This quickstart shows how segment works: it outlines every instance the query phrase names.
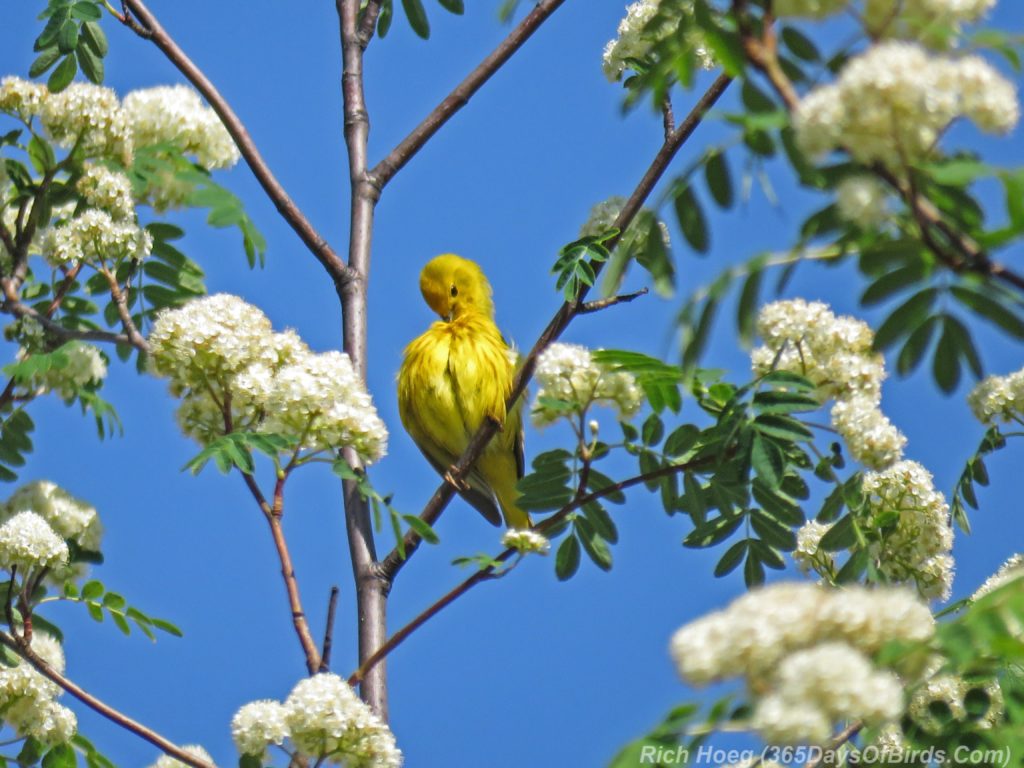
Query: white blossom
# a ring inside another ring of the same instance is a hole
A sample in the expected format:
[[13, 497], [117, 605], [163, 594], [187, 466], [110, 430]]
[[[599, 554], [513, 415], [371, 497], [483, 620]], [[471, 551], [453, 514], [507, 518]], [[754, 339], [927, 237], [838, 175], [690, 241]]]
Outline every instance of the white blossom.
[[865, 0], [863, 14], [864, 25], [873, 36], [902, 37], [914, 39], [928, 45], [944, 48], [954, 43], [962, 24], [978, 21], [995, 5], [995, 0]]
[[[619, 81], [630, 66], [630, 60], [643, 60], [649, 56], [654, 45], [676, 32], [683, 16], [690, 20], [686, 27], [687, 41], [694, 51], [702, 67], [709, 70], [715, 67], [713, 56], [705, 44], [699, 30], [692, 21], [693, 13], [692, 0], [662, 5], [660, 0], [638, 0], [627, 7], [625, 17], [621, 20], [617, 30], [618, 37], [608, 42], [603, 52], [603, 70], [611, 82]], [[657, 16], [657, 23], [651, 24]]]
[[971, 597], [972, 602], [978, 600], [1001, 587], [1024, 576], [1024, 554], [1014, 554], [1003, 563], [998, 570], [987, 579], [975, 592]]
[[545, 398], [564, 402], [572, 413], [582, 413], [595, 403], [604, 403], [615, 406], [622, 418], [632, 415], [641, 407], [643, 396], [632, 375], [622, 371], [615, 371], [604, 365], [595, 362], [589, 349], [578, 345], [553, 343], [539, 356], [535, 377], [539, 388], [531, 411], [537, 426], [549, 425], [567, 412], [544, 402]]
[[907, 439], [890, 421], [870, 397], [853, 397], [836, 401], [831, 411], [832, 425], [844, 440], [853, 458], [870, 469], [882, 470], [900, 459]]
[[93, 506], [69, 493], [52, 482], [44, 480], [25, 483], [15, 491], [3, 506], [1, 519], [5, 520], [22, 512], [32, 512], [43, 518], [60, 537], [75, 542], [81, 549], [94, 552], [99, 551], [103, 533], [103, 528], [96, 510]]
[[86, 158], [109, 158], [126, 167], [131, 165], [133, 150], [132, 138], [128, 117], [117, 96], [111, 89], [87, 83], [73, 83], [61, 92], [48, 94], [43, 104], [41, 115], [42, 123], [53, 140], [62, 147], [69, 149], [76, 146]]
[[302, 754], [316, 758], [324, 757], [327, 762], [351, 768], [399, 768], [402, 763], [402, 756], [388, 727], [358, 697], [343, 679], [334, 674], [322, 673], [299, 682], [285, 702], [286, 720], [292, 743]]
[[797, 544], [792, 556], [799, 569], [805, 573], [813, 570], [820, 571], [829, 569], [835, 562], [832, 553], [818, 549], [822, 538], [832, 526], [812, 520], [806, 523], [798, 529], [796, 536]]
[[550, 548], [550, 541], [543, 535], [528, 529], [510, 529], [502, 536], [502, 546], [516, 550], [521, 553], [535, 553], [543, 555], [549, 554]]
[[879, 162], [895, 170], [928, 157], [948, 125], [957, 117], [968, 117], [986, 132], [1004, 133], [1018, 122], [1019, 108], [1015, 87], [980, 57], [971, 56], [958, 59], [930, 54], [918, 44], [886, 40], [847, 62], [835, 83], [819, 86], [804, 97], [793, 116], [798, 146], [811, 157], [842, 147], [863, 164]]
[[386, 452], [388, 434], [385, 425], [378, 415], [371, 398], [347, 355], [341, 352], [331, 351], [320, 354], [309, 354], [281, 368], [275, 375], [265, 405], [267, 416], [263, 426], [267, 431], [303, 436], [303, 446], [313, 451], [346, 446], [354, 448], [367, 464], [377, 460]]
[[[107, 375], [107, 362], [102, 353], [96, 346], [79, 342], [70, 342], [59, 349], [65, 361], [63, 366], [52, 365], [47, 370], [39, 372], [33, 376], [28, 388], [36, 393], [55, 392], [66, 401], [71, 401], [82, 388], [101, 384]], [[17, 356], [22, 360], [30, 356], [28, 351], [22, 347]]]
[[935, 490], [930, 473], [916, 462], [902, 461], [882, 472], [865, 473], [862, 486], [872, 523], [878, 525], [882, 535], [882, 541], [871, 546], [882, 573], [895, 582], [914, 582], [922, 597], [947, 599], [952, 588], [953, 570], [952, 548], [953, 532], [949, 517], [949, 508], [942, 494]]
[[0, 111], [16, 116], [25, 121], [40, 114], [49, 92], [45, 85], [26, 80], [13, 76], [8, 76], [0, 80]]
[[[77, 729], [77, 720], [73, 712], [54, 701], [64, 691], [24, 661], [20, 661], [16, 666], [0, 669], [0, 708], [3, 712], [3, 719], [21, 736], [31, 736], [49, 745], [65, 742], [73, 736]], [[63, 650], [59, 642], [48, 634], [37, 630], [32, 634], [31, 649], [49, 666], [59, 673], [64, 673], [65, 661]]]
[[69, 552], [66, 542], [60, 538], [44, 518], [34, 512], [24, 510], [10, 518], [0, 526], [0, 568], [9, 570], [17, 566], [22, 572], [38, 568], [59, 566], [68, 563]]
[[203, 105], [198, 93], [183, 84], [133, 91], [126, 96], [124, 106], [129, 117], [136, 147], [148, 147], [163, 143], [173, 144], [184, 153], [194, 155], [199, 164], [208, 169], [231, 167], [238, 162], [239, 156], [237, 148], [217, 114], [211, 109]]
[[76, 185], [78, 191], [90, 206], [106, 211], [115, 221], [134, 220], [136, 215], [131, 183], [127, 176], [120, 172], [101, 165], [88, 165], [88, 167]]
[[845, 179], [838, 184], [836, 191], [838, 212], [842, 218], [857, 225], [863, 229], [870, 229], [884, 222], [889, 215], [886, 209], [887, 191], [878, 180], [868, 176], [858, 176]]
[[287, 711], [282, 703], [271, 700], [261, 700], [249, 703], [240, 708], [233, 718], [231, 724], [232, 737], [239, 753], [261, 757], [269, 745], [274, 744], [280, 745], [289, 735], [286, 719]]
[[[163, 754], [148, 768], [189, 768], [186, 764], [169, 755]], [[214, 765], [212, 757], [206, 749], [199, 745], [184, 745], [181, 749], [190, 755], [206, 762], [211, 765]]]
[[43, 256], [54, 266], [73, 265], [84, 262], [94, 265], [115, 266], [126, 260], [141, 261], [151, 253], [153, 243], [151, 235], [132, 221], [116, 220], [105, 210], [91, 209], [44, 232], [41, 244]]
[[1009, 422], [1020, 416], [1024, 408], [1024, 369], [1005, 376], [989, 376], [979, 383], [968, 396], [968, 404], [977, 419], [986, 424], [994, 424], [998, 422]]

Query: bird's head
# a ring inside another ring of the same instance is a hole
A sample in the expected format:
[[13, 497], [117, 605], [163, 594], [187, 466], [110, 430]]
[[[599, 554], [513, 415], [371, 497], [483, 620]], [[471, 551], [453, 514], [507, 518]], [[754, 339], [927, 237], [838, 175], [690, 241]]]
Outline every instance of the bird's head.
[[451, 320], [470, 312], [476, 312], [492, 318], [494, 312], [491, 287], [479, 265], [472, 261], [453, 254], [443, 254], [434, 258], [423, 268], [420, 278], [420, 288], [425, 300], [432, 310], [446, 320]]

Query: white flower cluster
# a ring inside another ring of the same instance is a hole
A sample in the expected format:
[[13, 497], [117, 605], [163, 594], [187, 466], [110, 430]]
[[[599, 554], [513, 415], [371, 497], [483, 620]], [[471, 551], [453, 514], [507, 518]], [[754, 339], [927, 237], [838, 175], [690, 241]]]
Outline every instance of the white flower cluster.
[[847, 178], [840, 182], [836, 189], [838, 214], [845, 220], [855, 224], [864, 229], [871, 229], [884, 222], [888, 216], [886, 206], [888, 193], [885, 187], [877, 180], [869, 176], [856, 176]]
[[1024, 369], [1005, 376], [989, 376], [979, 383], [968, 396], [968, 403], [976, 418], [986, 425], [1019, 420], [1024, 409]]
[[1001, 587], [1024, 576], [1024, 554], [1014, 554], [1003, 563], [998, 570], [987, 579], [976, 591], [971, 597], [972, 602], [978, 600]]
[[[3, 712], [3, 720], [13, 728], [19, 736], [36, 738], [48, 746], [66, 742], [74, 736], [77, 730], [77, 719], [73, 712], [55, 701], [64, 691], [22, 660], [16, 666], [0, 668], [0, 708]], [[60, 673], [64, 673], [65, 663], [63, 649], [57, 640], [44, 633], [37, 631], [32, 636], [31, 646], [33, 651], [52, 668]]]
[[[620, 80], [625, 72], [630, 69], [632, 60], [641, 61], [647, 57], [655, 45], [676, 32], [683, 16], [693, 19], [693, 1], [670, 3], [662, 7], [661, 0], [638, 0], [627, 7], [626, 16], [621, 20], [617, 30], [618, 37], [608, 42], [603, 53], [603, 69], [609, 80], [613, 82]], [[690, 22], [685, 33], [703, 68], [710, 70], [717, 66], [698, 29]], [[657, 16], [657, 22], [652, 24]]]
[[0, 525], [0, 568], [9, 571], [16, 568], [23, 573], [40, 568], [52, 568], [67, 564], [69, 557], [69, 550], [65, 541], [58, 535], [44, 518], [32, 511], [24, 511], [16, 514]]
[[351, 446], [369, 463], [378, 459], [386, 452], [387, 432], [349, 358], [341, 352], [312, 353], [294, 332], [273, 333], [269, 319], [257, 308], [232, 295], [220, 294], [197, 299], [182, 307], [160, 313], [149, 337], [151, 371], [170, 380], [171, 393], [183, 399], [178, 416], [184, 432], [205, 443], [225, 433], [225, 410], [234, 430], [258, 428], [300, 439], [304, 448], [321, 450]]
[[[169, 755], [163, 754], [148, 768], [189, 768], [186, 764]], [[213, 758], [206, 749], [199, 745], [183, 745], [182, 750], [192, 756], [206, 762], [211, 765], [214, 765]]]
[[[961, 722], [966, 721], [968, 714], [965, 705], [965, 697], [970, 689], [978, 686], [969, 685], [963, 678], [956, 675], [943, 674], [934, 676], [922, 685], [913, 695], [908, 706], [908, 712], [918, 726], [929, 733], [936, 734], [941, 733], [945, 725], [931, 710], [932, 705], [938, 702], [945, 704], [952, 719]], [[1001, 688], [996, 680], [991, 680], [980, 687], [989, 698], [989, 707], [985, 714], [974, 723], [975, 727], [982, 730], [990, 728], [1000, 720], [1003, 714], [1004, 702]]]
[[197, 92], [183, 85], [145, 89], [129, 93], [122, 103], [112, 89], [87, 83], [73, 83], [60, 93], [52, 94], [45, 86], [8, 76], [0, 84], [0, 110], [26, 121], [38, 116], [50, 137], [59, 145], [68, 149], [76, 147], [88, 158], [113, 160], [126, 168], [131, 165], [135, 149], [162, 144], [172, 144], [185, 154], [193, 156], [206, 169], [224, 168], [237, 164], [239, 151], [216, 113], [203, 105]]
[[773, 370], [789, 371], [806, 377], [818, 387], [817, 393], [822, 402], [833, 397], [836, 401], [831, 412], [833, 425], [846, 442], [852, 457], [871, 469], [882, 469], [900, 459], [906, 439], [880, 411], [881, 384], [886, 374], [882, 356], [872, 351], [873, 333], [867, 324], [851, 317], [836, 317], [826, 304], [795, 299], [770, 303], [763, 307], [758, 318], [758, 331], [765, 343], [751, 352], [754, 375], [763, 375]]
[[878, 526], [882, 541], [872, 544], [872, 553], [877, 559], [881, 571], [893, 582], [915, 582], [919, 593], [926, 598], [948, 598], [952, 587], [954, 561], [952, 557], [953, 531], [945, 498], [934, 487], [931, 474], [917, 462], [901, 461], [882, 472], [869, 472], [864, 475], [862, 489], [867, 501], [869, 522]]
[[104, 210], [90, 209], [71, 219], [46, 230], [41, 239], [41, 253], [53, 266], [71, 266], [84, 262], [96, 267], [113, 268], [126, 260], [141, 261], [150, 254], [153, 244], [152, 236], [132, 220], [116, 219]]
[[752, 717], [752, 725], [771, 743], [792, 744], [810, 742], [821, 745], [831, 737], [833, 723], [854, 719], [875, 723], [884, 722], [900, 715], [903, 708], [903, 689], [898, 679], [892, 672], [877, 669], [865, 654], [845, 642], [828, 642], [791, 654], [782, 660], [775, 675], [774, 691], [759, 700]]
[[846, 63], [835, 83], [818, 86], [804, 97], [793, 116], [797, 142], [802, 150], [813, 158], [842, 147], [863, 164], [880, 162], [892, 169], [900, 169], [929, 157], [941, 135], [955, 118], [967, 117], [988, 133], [1006, 133], [1019, 120], [1019, 105], [1015, 86], [977, 55], [955, 58], [933, 55], [917, 44], [889, 40], [874, 46]]
[[820, 572], [830, 572], [834, 564], [834, 556], [830, 553], [820, 549], [820, 542], [825, 533], [830, 529], [829, 525], [812, 520], [805, 523], [796, 533], [797, 545], [792, 554], [793, 559], [802, 572], [807, 573], [812, 570]]
[[[62, 367], [51, 366], [48, 370], [33, 376], [28, 388], [35, 393], [56, 392], [64, 400], [70, 402], [82, 388], [101, 383], [107, 376], [107, 363], [101, 351], [93, 345], [77, 342], [70, 342], [59, 349], [68, 362]], [[19, 359], [23, 359], [31, 355], [27, 349], [21, 348], [18, 354]]]
[[510, 549], [514, 549], [523, 554], [534, 553], [545, 555], [549, 554], [550, 548], [550, 541], [543, 535], [528, 529], [508, 529], [502, 537], [502, 546]]
[[566, 415], [566, 410], [542, 403], [542, 399], [547, 398], [571, 404], [570, 409], [573, 413], [583, 413], [594, 403], [603, 402], [616, 406], [621, 419], [630, 416], [640, 409], [643, 397], [634, 377], [627, 372], [615, 371], [594, 361], [589, 349], [582, 346], [562, 343], [553, 343], [539, 356], [535, 376], [538, 386], [538, 391], [532, 410], [533, 421], [539, 426], [545, 426]]
[[0, 111], [13, 115], [26, 122], [32, 118], [40, 114], [44, 102], [49, 92], [46, 86], [42, 84], [24, 80], [14, 76], [8, 76], [0, 80]]
[[61, 538], [74, 542], [80, 549], [91, 552], [99, 552], [103, 534], [103, 528], [96, 509], [85, 501], [77, 498], [50, 481], [40, 480], [24, 484], [14, 492], [0, 510], [0, 520], [6, 520], [22, 512], [32, 512], [43, 518]]
[[929, 610], [911, 592], [896, 588], [869, 589], [858, 585], [837, 590], [806, 583], [779, 583], [743, 595], [726, 608], [683, 626], [672, 638], [670, 650], [681, 676], [690, 683], [699, 685], [736, 676], [744, 677], [751, 693], [758, 697], [752, 721], [769, 742], [786, 743], [806, 742], [821, 743], [829, 738], [834, 721], [856, 718], [878, 723], [896, 718], [902, 710], [902, 689], [892, 672], [874, 666], [869, 657], [890, 641], [922, 642], [934, 634], [934, 620]]
[[186, 85], [175, 85], [133, 91], [124, 99], [124, 107], [130, 118], [134, 139], [137, 146], [151, 146], [164, 143], [171, 143], [186, 154], [193, 155], [199, 164], [208, 169], [232, 167], [239, 161], [239, 151], [216, 113], [203, 105], [199, 95]]
[[73, 83], [59, 93], [48, 93], [43, 100], [40, 112], [41, 121], [51, 138], [62, 147], [69, 149], [77, 147], [84, 157], [113, 159], [126, 167], [131, 164], [133, 153], [132, 135], [128, 117], [114, 91], [108, 88], [88, 83]]
[[126, 174], [101, 165], [89, 165], [75, 187], [88, 205], [105, 211], [116, 221], [135, 220], [135, 207], [131, 183]]
[[250, 703], [242, 707], [232, 720], [232, 734], [240, 754], [262, 757], [269, 744], [281, 744], [287, 737], [300, 755], [351, 768], [399, 768], [402, 764], [402, 755], [390, 730], [358, 697], [347, 683], [337, 675], [324, 673], [300, 681], [283, 704], [267, 700]]

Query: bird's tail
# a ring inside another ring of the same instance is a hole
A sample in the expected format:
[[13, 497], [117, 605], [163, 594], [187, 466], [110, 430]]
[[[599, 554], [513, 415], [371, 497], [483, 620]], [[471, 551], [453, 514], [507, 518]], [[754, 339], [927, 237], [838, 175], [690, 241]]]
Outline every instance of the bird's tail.
[[533, 523], [527, 512], [519, 506], [518, 501], [520, 494], [513, 483], [493, 488], [498, 499], [507, 526], [511, 529], [523, 529], [532, 527]]

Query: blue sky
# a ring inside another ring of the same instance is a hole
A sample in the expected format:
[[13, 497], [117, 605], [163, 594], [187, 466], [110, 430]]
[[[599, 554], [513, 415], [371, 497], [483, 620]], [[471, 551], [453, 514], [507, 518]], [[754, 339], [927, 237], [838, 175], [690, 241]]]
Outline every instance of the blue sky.
[[[239, 705], [256, 698], [282, 698], [304, 673], [269, 535], [240, 479], [208, 471], [196, 479], [178, 470], [198, 449], [177, 431], [164, 383], [114, 364], [106, 390], [124, 420], [125, 436], [98, 443], [92, 423], [50, 398], [33, 404], [37, 447], [22, 478], [49, 478], [97, 506], [107, 528], [100, 579], [142, 609], [181, 624], [187, 637], [151, 642], [90, 621], [76, 605], [59, 606], [49, 614], [67, 629], [68, 674], [83, 686], [179, 743], [202, 743], [223, 766], [236, 760], [227, 725]], [[375, 483], [404, 511], [416, 512], [438, 482], [399, 425], [393, 384], [403, 346], [433, 319], [418, 293], [417, 271], [435, 253], [453, 251], [482, 262], [494, 285], [499, 324], [521, 347], [529, 347], [559, 304], [548, 270], [560, 245], [574, 238], [591, 205], [613, 194], [628, 195], [661, 142], [660, 118], [643, 108], [623, 117], [620, 89], [603, 79], [599, 56], [623, 12], [623, 0], [571, 0], [389, 186], [378, 209], [370, 290], [369, 388], [392, 433], [388, 458], [372, 471]], [[617, 514], [621, 535], [610, 575], [586, 563], [572, 582], [557, 583], [550, 560], [530, 559], [506, 579], [476, 588], [419, 632], [389, 659], [393, 728], [410, 766], [600, 765], [691, 693], [678, 682], [665, 650], [672, 630], [742, 591], [740, 578], [712, 579], [718, 553], [682, 549], [688, 521], [664, 516], [657, 501], [637, 492]], [[339, 252], [346, 249], [349, 187], [341, 133], [338, 33], [333, 4], [163, 2], [152, 0], [152, 10], [233, 104], [286, 189]], [[333, 287], [242, 166], [219, 179], [240, 195], [269, 241], [266, 269], [249, 271], [235, 232], [208, 229], [197, 214], [174, 217], [189, 230], [184, 249], [207, 270], [210, 290], [234, 292], [263, 307], [278, 328], [293, 327], [317, 350], [340, 346], [340, 315]], [[456, 19], [431, 3], [432, 40], [418, 41], [398, 18], [387, 40], [372, 43], [366, 62], [371, 161], [381, 158], [508, 32], [495, 18], [496, 2], [483, 2]], [[673, 226], [681, 288], [676, 299], [649, 298], [576, 321], [565, 340], [675, 356], [671, 324], [684, 296], [728, 264], [791, 244], [803, 215], [827, 202], [795, 189], [784, 167], [768, 168], [782, 204], [775, 209], [759, 194], [728, 216], [711, 211], [712, 253], [701, 259], [689, 252]], [[312, 627], [321, 634], [330, 585], [341, 587], [333, 669], [344, 676], [354, 667], [354, 600], [336, 477], [311, 468], [292, 480], [285, 523]], [[937, 486], [948, 493], [983, 432], [965, 408], [966, 389], [943, 399], [920, 374], [884, 386], [885, 410], [910, 438], [907, 454], [935, 472]], [[457, 501], [438, 524], [442, 546], [422, 549], [397, 580], [390, 604], [390, 624], [395, 629], [462, 578], [453, 557], [496, 549], [498, 532]], [[972, 537], [958, 537], [956, 596], [968, 593], [1007, 556], [1022, 547], [1018, 499], [1010, 484], [1022, 449], [1014, 447], [990, 463], [995, 488], [984, 492]], [[109, 22], [108, 82], [120, 92], [181, 80], [152, 46]], [[788, 291], [877, 321], [879, 314], [858, 312], [859, 283], [851, 269], [802, 268]], [[0, 74], [27, 72], [41, 3], [8, 3], [0, 33]], [[77, 706], [82, 730], [121, 766], [146, 765], [157, 756], [151, 747]], [[726, 309], [705, 363], [746, 375], [747, 364]], [[1021, 349], [978, 327], [989, 369], [1003, 374], [1021, 367]], [[995, 162], [1019, 166], [1024, 150], [1021, 135], [980, 143], [965, 129], [953, 137], [977, 145]], [[679, 171], [709, 143], [729, 135], [720, 123], [703, 126], [673, 166]], [[555, 427], [527, 434], [527, 456], [570, 439]], [[1020, 24], [1005, 1], [994, 21]], [[680, 418], [697, 418], [690, 402]], [[680, 113], [693, 98], [677, 99]], [[606, 413], [605, 430], [618, 432]]]

